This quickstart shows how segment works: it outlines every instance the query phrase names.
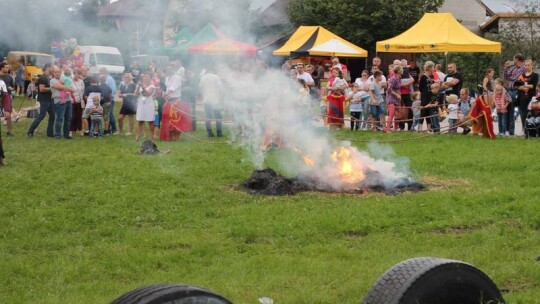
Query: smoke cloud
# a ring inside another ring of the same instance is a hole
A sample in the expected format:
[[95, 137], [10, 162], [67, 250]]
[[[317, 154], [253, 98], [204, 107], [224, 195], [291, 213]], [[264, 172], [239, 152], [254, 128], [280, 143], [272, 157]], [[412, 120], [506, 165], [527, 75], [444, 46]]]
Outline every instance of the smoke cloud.
[[[231, 143], [237, 144], [247, 151], [251, 161], [258, 170], [264, 168], [269, 151], [273, 151], [271, 143], [280, 144], [283, 148], [277, 153], [280, 169], [290, 175], [309, 175], [332, 189], [338, 190], [353, 187], [341, 170], [342, 161], [349, 159], [353, 170], [365, 175], [361, 183], [383, 185], [391, 188], [410, 175], [407, 159], [396, 157], [389, 147], [370, 144], [367, 151], [361, 151], [346, 142], [335, 144], [313, 110], [319, 107], [301, 95], [299, 84], [281, 71], [263, 68], [257, 60], [225, 57], [212, 57], [212, 65], [226, 86], [222, 95], [223, 108], [234, 121], [230, 124]], [[74, 12], [82, 9], [81, 2], [73, 0], [36, 1], [26, 0], [16, 1], [0, 0], [3, 16], [0, 20], [0, 40], [9, 46], [15, 46], [28, 51], [45, 51], [52, 39], [59, 34], [62, 38], [77, 37], [82, 46], [91, 38], [93, 44], [112, 45], [110, 35], [94, 27], [88, 28], [80, 16], [74, 19]], [[251, 28], [246, 28], [251, 22], [240, 22], [250, 18], [248, 13], [249, 1], [228, 1], [206, 0], [199, 1], [175, 0], [187, 8], [195, 6], [201, 15], [192, 14], [189, 20], [216, 20], [215, 25], [235, 38], [241, 37], [244, 42], [256, 41]], [[187, 66], [195, 67], [207, 64], [210, 58], [192, 56], [192, 61], [185, 62]], [[345, 149], [336, 152], [341, 147]]]

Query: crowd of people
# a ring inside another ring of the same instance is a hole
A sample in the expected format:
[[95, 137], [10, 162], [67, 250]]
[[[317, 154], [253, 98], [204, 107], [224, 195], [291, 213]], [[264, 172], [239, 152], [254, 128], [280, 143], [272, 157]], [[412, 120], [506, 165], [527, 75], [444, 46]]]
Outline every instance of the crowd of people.
[[[109, 135], [134, 135], [137, 141], [144, 136], [150, 139], [159, 138], [166, 140], [178, 140], [180, 132], [194, 130], [195, 122], [190, 115], [195, 105], [195, 94], [188, 75], [178, 60], [167, 65], [165, 75], [162, 68], [152, 68], [141, 70], [136, 61], [123, 76], [118, 89], [115, 81], [105, 68], [101, 68], [98, 75], [88, 75], [88, 67], [73, 68], [68, 65], [57, 65], [48, 63], [43, 66], [43, 75], [33, 79], [27, 87], [26, 98], [37, 101], [39, 105], [38, 114], [26, 131], [28, 137], [33, 139], [36, 130], [47, 115], [46, 136], [57, 139], [72, 139], [75, 135], [99, 138]], [[9, 65], [3, 61], [0, 65], [0, 89], [2, 93], [2, 116], [7, 127], [7, 136], [13, 136], [13, 100], [16, 95], [24, 95], [24, 89], [19, 88], [20, 84], [15, 82], [19, 77], [10, 73]], [[115, 99], [122, 101], [118, 121], [115, 116]], [[5, 157], [0, 136], [0, 165], [5, 164]], [[128, 129], [124, 133], [124, 119], [128, 117]], [[206, 93], [210, 89], [201, 88], [202, 93]], [[218, 129], [218, 136], [222, 136], [222, 132]], [[135, 119], [138, 123], [135, 131]], [[159, 127], [159, 133], [154, 129]]]
[[[463, 77], [455, 63], [446, 64], [446, 75], [441, 65], [426, 60], [421, 71], [414, 61], [396, 60], [385, 71], [379, 57], [374, 57], [370, 70], [363, 70], [353, 83], [345, 79], [349, 69], [334, 56], [327, 65], [298, 64], [293, 67], [288, 60], [281, 68], [299, 87], [301, 105], [307, 113], [314, 103], [318, 103], [325, 123], [332, 131], [345, 128], [345, 112], [349, 106], [351, 130], [370, 130], [374, 132], [421, 131], [441, 133], [440, 122], [448, 118], [447, 134], [456, 134], [459, 127], [465, 135], [471, 132], [493, 137], [492, 113], [498, 123], [498, 136], [515, 135], [515, 120], [514, 109], [518, 110], [523, 129], [532, 110], [539, 117], [540, 105], [531, 108], [530, 102], [536, 95], [539, 75], [534, 72], [532, 61], [516, 53], [513, 62], [505, 62], [502, 78], [495, 78], [494, 69], [487, 70], [479, 94], [463, 86]], [[136, 60], [123, 76], [119, 86], [105, 68], [101, 68], [98, 75], [88, 75], [88, 67], [73, 68], [68, 65], [45, 64], [41, 77], [32, 80], [27, 89], [28, 98], [36, 98], [39, 104], [39, 113], [25, 133], [33, 138], [36, 130], [47, 115], [46, 137], [71, 139], [76, 135], [100, 138], [110, 135], [134, 136], [137, 141], [143, 138], [179, 141], [181, 133], [197, 129], [195, 110], [197, 96], [204, 105], [206, 128], [209, 137], [222, 137], [222, 96], [228, 81], [209, 64], [200, 73], [200, 79], [196, 85], [193, 72], [185, 70], [180, 61], [173, 61], [164, 68], [152, 66], [142, 70]], [[8, 64], [4, 62], [0, 64], [0, 89], [2, 93], [2, 110], [7, 136], [13, 136], [12, 99], [24, 91], [19, 68], [12, 74]], [[470, 128], [471, 124], [489, 116], [489, 120], [480, 128]], [[115, 116], [115, 100], [122, 100], [118, 120]], [[5, 162], [0, 139], [0, 165]], [[128, 130], [123, 125], [127, 116]], [[212, 128], [212, 121], [216, 126], [216, 133]]]
[[[495, 78], [494, 69], [488, 69], [479, 92], [463, 87], [464, 79], [456, 64], [452, 62], [447, 64], [445, 73], [442, 66], [426, 60], [421, 71], [414, 61], [396, 60], [385, 71], [381, 66], [381, 59], [374, 56], [370, 70], [364, 70], [354, 82], [345, 82], [344, 77], [347, 73], [347, 67], [339, 62], [339, 58], [333, 57], [326, 85], [323, 81], [324, 69], [320, 66], [299, 64], [292, 68], [288, 62], [281, 67], [303, 87], [307, 84], [314, 96], [320, 100], [321, 114], [331, 130], [338, 130], [345, 127], [345, 110], [349, 106], [351, 130], [371, 130], [375, 132], [422, 131], [441, 133], [441, 122], [448, 118], [447, 134], [457, 134], [457, 129], [461, 127], [463, 135], [480, 133], [470, 127], [481, 117], [488, 116], [488, 125], [497, 122], [498, 136], [515, 135], [515, 121], [514, 108], [518, 109], [522, 128], [526, 129], [526, 122], [531, 113], [531, 100], [536, 96], [538, 81], [538, 74], [534, 72], [532, 60], [527, 60], [520, 54], [515, 54], [513, 63], [510, 61], [505, 64], [502, 78]], [[469, 116], [479, 96], [486, 105], [476, 105], [482, 110], [478, 114], [474, 110], [474, 117]]]

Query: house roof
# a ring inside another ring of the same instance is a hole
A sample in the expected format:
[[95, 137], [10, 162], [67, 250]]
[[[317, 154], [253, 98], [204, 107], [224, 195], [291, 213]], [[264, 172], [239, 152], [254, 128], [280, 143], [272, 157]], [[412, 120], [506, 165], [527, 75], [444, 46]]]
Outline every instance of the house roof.
[[518, 19], [533, 18], [540, 18], [540, 13], [510, 13], [506, 12], [508, 13], [500, 13], [493, 15], [490, 19], [480, 26], [481, 31], [488, 31], [498, 24], [498, 21], [502, 18], [509, 19], [513, 19], [520, 18]]
[[523, 12], [524, 4], [533, 4], [538, 0], [483, 0], [479, 1], [482, 2], [490, 14], [491, 15], [502, 13], [510, 13]]
[[147, 1], [135, 0], [119, 0], [115, 2], [107, 5], [101, 8], [98, 13], [98, 16], [102, 16], [131, 17], [143, 17], [148, 14], [144, 9]]

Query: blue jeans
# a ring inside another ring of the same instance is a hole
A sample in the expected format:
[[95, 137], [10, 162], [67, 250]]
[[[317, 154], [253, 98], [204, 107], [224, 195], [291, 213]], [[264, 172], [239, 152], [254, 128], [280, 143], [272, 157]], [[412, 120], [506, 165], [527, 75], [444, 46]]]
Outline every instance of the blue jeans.
[[97, 127], [97, 129], [101, 138], [103, 135], [103, 119], [92, 119], [91, 122], [90, 136], [94, 136]]
[[63, 136], [65, 137], [69, 136], [69, 130], [71, 121], [72, 111], [71, 101], [68, 101], [64, 103], [58, 103], [54, 104], [54, 108], [56, 116], [54, 134], [54, 136], [58, 138], [61, 137], [61, 132], [63, 129]]
[[216, 121], [216, 128], [217, 136], [222, 136], [222, 118], [221, 109], [213, 106], [209, 104], [205, 104], [205, 108], [206, 122], [205, 120], [206, 128], [207, 132], [209, 136], [213, 136], [213, 133], [211, 125], [211, 119], [215, 119]]
[[374, 119], [378, 122], [380, 121], [380, 117], [383, 113], [384, 115], [384, 109], [379, 105], [371, 105], [370, 103], [369, 109], [371, 114]]
[[361, 124], [361, 128], [363, 129], [367, 127], [368, 125], [369, 118], [370, 114], [369, 108], [370, 108], [369, 102], [369, 98], [365, 98], [367, 99], [363, 99], [362, 103], [363, 107], [363, 116], [362, 118], [363, 122]]
[[40, 101], [40, 105], [39, 114], [33, 121], [27, 132], [29, 134], [33, 135], [36, 129], [44, 118], [47, 113], [49, 116], [47, 127], [47, 136], [52, 137], [54, 136], [54, 132], [53, 128], [54, 128], [55, 117], [54, 104], [52, 100], [50, 101]]
[[498, 121], [499, 134], [505, 134], [507, 130], [507, 113], [497, 113]]
[[431, 128], [434, 133], [439, 133], [440, 131], [440, 121], [437, 107], [436, 109], [431, 111], [430, 116]]

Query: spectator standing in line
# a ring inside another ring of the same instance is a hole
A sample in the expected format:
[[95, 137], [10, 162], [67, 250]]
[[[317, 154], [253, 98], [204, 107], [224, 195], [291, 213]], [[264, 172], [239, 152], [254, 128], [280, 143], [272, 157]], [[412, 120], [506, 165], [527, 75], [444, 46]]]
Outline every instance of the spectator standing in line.
[[459, 110], [458, 117], [459, 121], [458, 122], [463, 129], [463, 135], [466, 135], [471, 132], [471, 128], [464, 124], [470, 124], [470, 122], [467, 122], [469, 112], [471, 111], [473, 103], [475, 102], [473, 98], [469, 96], [469, 89], [465, 88], [461, 88], [458, 103]]
[[348, 78], [346, 77], [350, 76], [348, 74], [348, 69], [346, 65], [341, 63], [340, 62], [338, 57], [335, 56], [331, 58], [332, 68], [337, 68], [341, 70], [343, 74], [343, 77], [346, 81]]
[[403, 103], [407, 110], [407, 122], [399, 122], [399, 126], [400, 130], [405, 130], [405, 125], [407, 125], [407, 130], [412, 130], [413, 118], [411, 107], [412, 107], [412, 100], [411, 95], [414, 91], [413, 85], [415, 80], [411, 75], [409, 67], [407, 65], [407, 60], [403, 59], [400, 62], [403, 69], [403, 73], [401, 77], [401, 99]]
[[489, 96], [493, 95], [494, 89], [494, 77], [495, 71], [492, 69], [488, 69], [484, 78], [483, 77], [482, 88], [483, 92], [488, 93]]
[[431, 85], [435, 83], [435, 76], [434, 68], [435, 64], [431, 61], [426, 61], [424, 65], [424, 72], [421, 76], [419, 82], [419, 90], [421, 94], [421, 104], [422, 108], [421, 113], [421, 117], [419, 123], [421, 127], [423, 125], [424, 119], [426, 120], [427, 130], [431, 130], [431, 119], [429, 119], [431, 111], [431, 109], [427, 107], [430, 104], [432, 95], [431, 89]]
[[448, 63], [447, 68], [448, 73], [444, 78], [440, 79], [444, 81], [442, 83], [441, 85], [442, 89], [448, 92], [450, 92], [450, 94], [459, 95], [459, 93], [461, 89], [463, 81], [463, 77], [461, 73], [457, 70], [457, 67], [455, 63]]
[[[61, 139], [61, 130], [65, 139], [73, 139], [69, 134], [69, 130], [71, 121], [72, 109], [71, 103], [72, 99], [71, 95], [74, 91], [73, 87], [65, 85], [61, 77], [62, 72], [58, 66], [53, 66], [53, 78], [50, 80], [51, 94], [54, 104], [54, 110], [56, 118], [55, 121], [54, 135], [56, 139]], [[62, 100], [62, 91], [64, 91], [64, 97]]]
[[117, 126], [116, 119], [114, 113], [114, 104], [115, 106], [114, 97], [115, 99], [117, 89], [115, 80], [109, 73], [106, 67], [101, 67], [99, 71], [100, 77], [104, 77], [106, 79], [105, 82], [111, 91], [110, 103], [110, 107], [104, 115], [108, 117], [108, 125], [105, 126], [105, 128], [109, 134], [117, 134]]
[[122, 106], [119, 114], [118, 125], [120, 133], [123, 133], [124, 119], [127, 115], [129, 122], [129, 131], [125, 133], [126, 137], [132, 135], [134, 130], [134, 122], [136, 111], [136, 101], [135, 94], [136, 86], [133, 80], [131, 73], [124, 73], [122, 82], [120, 83], [119, 92], [118, 90], [119, 96], [122, 100]]
[[414, 91], [418, 91], [418, 86], [419, 80], [421, 73], [420, 68], [416, 65], [416, 61], [412, 60], [409, 63], [409, 71], [410, 75], [414, 80], [413, 89]]
[[419, 123], [421, 115], [421, 95], [419, 91], [416, 91], [412, 94], [413, 100], [411, 108], [413, 117], [413, 124], [411, 130], [422, 131], [422, 127]]
[[392, 131], [392, 122], [394, 125], [393, 131], [397, 131], [399, 127], [398, 126], [398, 122], [393, 122], [395, 115], [396, 106], [400, 106], [402, 99], [401, 94], [401, 90], [402, 84], [401, 80], [403, 73], [403, 67], [399, 64], [395, 64], [392, 71], [393, 74], [389, 80], [388, 79], [388, 84], [386, 97], [386, 101], [388, 112], [388, 117], [386, 127], [383, 129], [388, 133]]
[[458, 122], [458, 115], [459, 107], [457, 103], [458, 103], [458, 96], [454, 94], [450, 94], [446, 99], [448, 104], [448, 119], [449, 127], [448, 134], [453, 135], [457, 134], [457, 129], [456, 125]]
[[141, 74], [141, 69], [139, 66], [139, 62], [136, 60], [134, 60], [131, 65], [127, 72], [131, 73], [131, 75], [133, 76], [133, 80], [138, 86], [140, 78]]
[[206, 126], [208, 137], [214, 137], [211, 124], [213, 118], [216, 122], [216, 129], [217, 137], [223, 136], [222, 131], [222, 105], [220, 97], [223, 87], [221, 80], [217, 74], [213, 73], [212, 66], [208, 65], [206, 74], [201, 77], [199, 85], [201, 97], [205, 108]]
[[506, 118], [507, 107], [509, 103], [509, 99], [508, 95], [501, 82], [497, 81], [494, 87], [493, 101], [497, 115], [498, 124], [499, 136], [505, 136], [506, 132], [507, 124], [507, 116]]
[[12, 130], [13, 124], [11, 116], [13, 109], [13, 105], [14, 83], [13, 78], [10, 72], [10, 68], [8, 64], [3, 61], [0, 65], [0, 78], [4, 83], [6, 87], [8, 94], [6, 98], [5, 105], [3, 112], [4, 116], [4, 120], [6, 121], [7, 131], [7, 136], [13, 136]]
[[75, 97], [72, 103], [72, 116], [70, 129], [71, 133], [78, 132], [82, 136], [84, 135], [82, 130], [82, 114], [84, 106], [83, 98], [85, 86], [84, 88], [84, 82], [81, 78], [80, 71], [79, 69], [73, 69], [73, 79], [74, 97]]
[[517, 99], [518, 103], [517, 103], [520, 114], [523, 130], [526, 126], [526, 121], [528, 110], [529, 103], [536, 94], [536, 89], [539, 81], [539, 77], [537, 73], [533, 71], [533, 60], [525, 60], [524, 64], [525, 72], [518, 78], [519, 82]]
[[101, 101], [100, 103], [103, 108], [104, 130], [104, 135], [111, 135], [110, 126], [110, 116], [111, 112], [110, 109], [112, 105], [113, 101], [112, 89], [107, 82], [107, 75], [102, 73], [99, 76], [99, 86], [102, 92], [101, 97]]
[[39, 115], [34, 120], [28, 129], [27, 134], [29, 137], [33, 137], [35, 130], [43, 119], [48, 113], [49, 117], [47, 127], [47, 137], [54, 137], [54, 123], [55, 119], [54, 104], [51, 91], [50, 84], [50, 79], [52, 76], [52, 64], [46, 63], [43, 68], [44, 74], [40, 76], [37, 82], [38, 90], [38, 95], [37, 100], [39, 101], [40, 105]]
[[[0, 96], [1, 94], [0, 101], [0, 114], [3, 114], [4, 103], [4, 99], [7, 98], [8, 93], [7, 88], [4, 82], [0, 78]], [[1, 134], [1, 130], [0, 131], [0, 166], [6, 165], [5, 164], [5, 155], [3, 147], [2, 137]], [[0, 123], [0, 128], [1, 128], [1, 124]]]
[[507, 129], [510, 136], [513, 136], [515, 132], [515, 124], [514, 109], [516, 105], [517, 93], [517, 88], [515, 85], [515, 83], [522, 74], [525, 73], [525, 59], [523, 55], [518, 53], [513, 58], [513, 65], [511, 61], [506, 61], [504, 65], [504, 79], [507, 84], [505, 88], [509, 94], [511, 102], [509, 103], [507, 113], [507, 122], [508, 124]]
[[440, 64], [436, 64], [434, 73], [438, 75], [437, 76], [435, 79], [437, 79], [442, 82], [445, 78], [447, 76], [442, 70], [442, 65]]
[[350, 124], [351, 130], [357, 130], [361, 127], [362, 113], [363, 110], [362, 97], [367, 95], [367, 92], [363, 89], [361, 89], [359, 84], [355, 82], [353, 85], [352, 90], [347, 97], [346, 100], [348, 100], [350, 105], [350, 113], [351, 119]]
[[368, 77], [369, 77], [369, 73], [366, 69], [361, 72], [361, 77], [356, 79], [355, 83], [359, 85], [359, 89], [365, 91], [366, 95], [362, 98], [362, 118], [361, 129], [364, 130], [368, 129], [369, 111], [369, 94], [367, 94], [369, 91], [369, 85], [370, 83]]
[[138, 127], [136, 133], [136, 141], [139, 141], [145, 122], [147, 122], [149, 127], [150, 134], [150, 138], [153, 139], [154, 131], [154, 121], [155, 117], [154, 115], [155, 111], [154, 96], [155, 88], [151, 80], [151, 76], [144, 72], [141, 77], [141, 82], [139, 86], [135, 91], [135, 95], [138, 96], [137, 105], [136, 118], [138, 122]]
[[383, 110], [381, 106], [384, 102], [382, 85], [382, 78], [383, 76], [381, 71], [378, 71], [378, 67], [377, 69], [373, 74], [373, 80], [370, 84], [370, 92], [369, 90], [370, 98], [370, 110], [372, 122], [373, 130], [376, 133], [378, 129], [378, 124], [380, 120], [380, 117], [384, 115]]
[[25, 83], [26, 71], [24, 63], [24, 58], [21, 58], [18, 65], [16, 72], [15, 79], [16, 89], [16, 93], [19, 97], [20, 96], [24, 95]]
[[91, 125], [90, 131], [90, 135], [91, 133], [95, 139], [97, 137], [96, 133], [98, 134], [99, 138], [102, 138], [104, 133], [103, 130], [103, 118], [104, 110], [102, 106], [100, 104], [100, 97], [96, 95], [94, 95], [91, 100], [92, 104], [92, 105], [89, 112], [90, 112]]

